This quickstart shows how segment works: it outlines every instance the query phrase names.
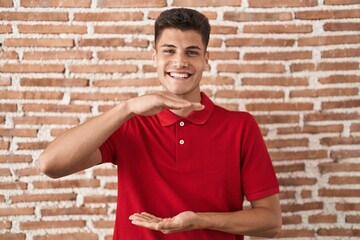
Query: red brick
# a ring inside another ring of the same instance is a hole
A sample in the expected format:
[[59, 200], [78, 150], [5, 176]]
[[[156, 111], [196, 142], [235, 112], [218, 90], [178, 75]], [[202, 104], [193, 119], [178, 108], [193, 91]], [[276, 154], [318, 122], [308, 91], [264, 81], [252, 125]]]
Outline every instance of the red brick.
[[317, 182], [316, 178], [306, 178], [296, 177], [292, 178], [291, 177], [287, 178], [280, 178], [278, 179], [281, 186], [296, 186], [311, 185], [315, 185]]
[[241, 5], [241, 0], [223, 0], [219, 1], [207, 0], [200, 1], [186, 0], [174, 0], [172, 4], [172, 6], [189, 7], [214, 7], [231, 6], [235, 6], [240, 7]]
[[302, 238], [300, 237], [307, 238], [315, 238], [316, 234], [314, 230], [302, 229], [284, 229], [276, 236], [279, 238]]
[[295, 0], [291, 1], [281, 0], [274, 0], [270, 1], [266, 0], [249, 0], [249, 5], [250, 7], [259, 8], [266, 8], [285, 7], [307, 7], [316, 6], [318, 5], [316, 0]]
[[4, 8], [8, 8], [13, 7], [13, 1], [11, 0], [0, 0], [0, 7]]
[[266, 144], [268, 148], [281, 148], [286, 147], [303, 146], [308, 146], [308, 139], [304, 138], [300, 138], [302, 139], [284, 139], [270, 140], [266, 140]]
[[300, 90], [296, 90], [290, 91], [290, 98], [304, 97], [311, 98], [309, 97], [315, 98], [320, 97], [335, 96], [333, 97], [344, 96], [357, 96], [359, 92], [359, 88], [327, 88], [325, 89], [314, 89]]
[[138, 0], [99, 0], [98, 3], [98, 7], [103, 8], [138, 8], [143, 7], [141, 8], [148, 7], [164, 7], [168, 6], [166, 0], [150, 0], [146, 1]]
[[103, 202], [110, 203], [116, 203], [117, 201], [117, 196], [112, 196], [106, 195], [108, 196], [99, 195], [95, 195], [97, 196], [85, 196], [84, 198], [84, 202], [85, 204], [98, 203], [105, 203]]
[[360, 181], [360, 177], [352, 176], [354, 177], [348, 177], [344, 176], [340, 177], [335, 176], [331, 176], [330, 178], [329, 176], [329, 180], [328, 182], [333, 185], [343, 185], [354, 184], [358, 184]]
[[48, 202], [55, 201], [53, 202], [60, 201], [72, 201], [76, 200], [76, 194], [74, 193], [62, 193], [57, 194], [24, 194], [13, 196], [10, 197], [10, 198], [11, 203], [15, 203], [34, 202]]
[[313, 195], [311, 190], [302, 190], [300, 194], [301, 198], [305, 199], [308, 198], [313, 198]]
[[15, 104], [0, 104], [0, 112], [17, 112], [17, 105]]
[[293, 216], [283, 216], [282, 219], [282, 224], [285, 225], [289, 225], [300, 224], [302, 223], [302, 219], [300, 215], [297, 215]]
[[2, 239], [3, 240], [15, 240], [13, 239], [20, 240], [24, 240], [26, 239], [26, 235], [23, 233], [5, 233], [1, 235]]
[[112, 50], [114, 51], [99, 51], [97, 54], [98, 58], [101, 59], [111, 60], [115, 59], [130, 60], [135, 60], [133, 59], [140, 60], [151, 60], [152, 56], [152, 53], [149, 51], [137, 51], [139, 50], [133, 51], [116, 51]]
[[30, 215], [34, 216], [34, 211], [35, 209], [31, 207], [17, 207], [13, 208], [7, 207], [9, 208], [0, 208], [0, 216], [17, 216]]
[[312, 20], [329, 19], [358, 18], [360, 17], [360, 14], [358, 10], [354, 9], [355, 10], [328, 10], [308, 11], [300, 11], [295, 13], [295, 17], [296, 19], [307, 20]]
[[309, 216], [308, 220], [311, 224], [328, 223], [336, 223], [337, 221], [337, 216], [335, 215], [327, 215], [319, 214], [317, 215], [313, 215]]
[[105, 185], [105, 189], [116, 190], [118, 186], [116, 182], [112, 182], [110, 183], [106, 183]]
[[253, 46], [259, 47], [262, 46], [268, 46], [287, 47], [294, 46], [295, 42], [295, 40], [291, 39], [283, 39], [263, 38], [230, 38], [225, 41], [226, 46], [229, 47], [234, 47]]
[[342, 228], [320, 228], [317, 232], [318, 235], [321, 236], [340, 236], [344, 237], [347, 236], [349, 237], [360, 236], [360, 229], [356, 228], [354, 229]]
[[0, 163], [30, 163], [32, 162], [32, 158], [31, 155], [14, 155], [10, 154], [5, 156], [0, 155]]
[[0, 86], [10, 86], [12, 82], [10, 77], [5, 77], [7, 78], [1, 77], [0, 78]]
[[355, 158], [359, 158], [360, 156], [360, 150], [332, 150], [330, 156], [335, 159], [340, 159]]
[[[0, 229], [10, 229], [12, 226], [12, 222], [10, 221], [3, 220], [1, 221], [0, 222]], [[2, 236], [4, 236], [3, 234]]]
[[314, 30], [312, 30], [312, 25], [296, 25], [292, 24], [282, 25], [270, 25], [266, 24], [268, 25], [245, 25], [243, 29], [244, 34], [245, 33], [268, 33], [283, 34], [304, 33], [310, 33]]
[[23, 143], [17, 143], [18, 147], [18, 150], [42, 150], [46, 148], [49, 144], [49, 142], [27, 142]]
[[[0, 140], [0, 149], [4, 150], [8, 150], [10, 146], [10, 142], [6, 141], [4, 141]], [[0, 184], [1, 186], [1, 182]]]
[[16, 176], [22, 177], [23, 176], [27, 176], [25, 177], [32, 176], [37, 176], [41, 175], [41, 173], [39, 169], [40, 168], [34, 167], [33, 168], [29, 168], [21, 169], [15, 171]]
[[271, 115], [254, 115], [255, 118], [259, 124], [271, 124], [288, 123], [298, 123], [299, 121], [299, 116], [297, 115], [285, 115], [273, 114]]
[[4, 42], [4, 46], [9, 47], [73, 47], [74, 45], [74, 40], [72, 39], [51, 38], [43, 38], [39, 39], [29, 38], [9, 38], [11, 39], [6, 39]]
[[335, 32], [342, 31], [360, 31], [360, 24], [353, 22], [354, 23], [349, 22], [347, 23], [325, 23], [323, 27], [325, 31], [337, 31]]
[[228, 60], [232, 59], [237, 60], [240, 58], [240, 53], [236, 51], [210, 51], [209, 54], [209, 60]]
[[329, 137], [321, 138], [320, 140], [320, 144], [328, 146], [339, 145], [353, 145], [360, 144], [360, 137], [353, 136], [351, 137]]
[[279, 52], [246, 52], [244, 55], [244, 60], [284, 60], [303, 59], [311, 59], [312, 57], [312, 52], [310, 51], [301, 51], [285, 52], [281, 52], [277, 51]]
[[271, 159], [276, 161], [285, 160], [309, 160], [316, 159], [316, 160], [320, 159], [324, 159], [328, 157], [327, 151], [325, 150], [309, 150], [307, 151], [298, 151], [292, 152], [294, 151], [289, 151], [273, 152], [275, 151], [270, 152]]
[[295, 164], [277, 165], [274, 166], [274, 168], [276, 173], [287, 173], [300, 172], [304, 172], [305, 170], [305, 164], [303, 163], [297, 163]]
[[358, 48], [349, 48], [347, 49], [339, 49], [322, 51], [321, 53], [321, 57], [324, 58], [345, 58], [356, 57], [360, 57], [360, 49]]
[[79, 42], [79, 46], [82, 47], [96, 46], [111, 47], [116, 47], [125, 46], [125, 40], [121, 38], [104, 38], [98, 39], [94, 38], [96, 39], [81, 39]]
[[292, 73], [293, 72], [310, 71], [322, 71], [351, 70], [355, 70], [359, 69], [359, 63], [355, 62], [321, 62], [317, 64], [309, 63], [291, 64], [290, 68]]
[[345, 222], [348, 223], [352, 223], [359, 224], [360, 222], [360, 215], [350, 215], [345, 217]]
[[323, 189], [319, 189], [318, 192], [319, 196], [324, 197], [332, 197], [330, 198], [337, 197], [342, 197], [340, 198], [349, 197], [360, 197], [360, 190], [358, 189], [327, 189], [321, 188]]
[[62, 59], [91, 59], [93, 54], [89, 51], [81, 51], [71, 50], [69, 51], [44, 51], [28, 52], [24, 52], [23, 59], [26, 60], [43, 60]]
[[60, 113], [64, 112], [83, 113], [91, 113], [91, 106], [87, 105], [82, 105], [68, 104], [64, 105], [54, 104], [24, 104], [23, 107], [24, 112], [55, 112]]
[[329, 45], [348, 44], [358, 44], [360, 41], [360, 35], [341, 35], [339, 36], [331, 36], [311, 37], [300, 37], [298, 40], [298, 45], [301, 46], [316, 46]]
[[[209, 20], [216, 20], [217, 18], [217, 13], [213, 11], [201, 11], [201, 13], [205, 15]], [[160, 10], [158, 11], [149, 11], [148, 15], [148, 19], [154, 20], [159, 16], [162, 11]], [[214, 4], [216, 4], [215, 2]]]
[[312, 110], [313, 108], [313, 103], [250, 103], [245, 105], [247, 111], [293, 111], [297, 111]]
[[64, 12], [49, 12], [51, 11], [43, 12], [24, 12], [16, 11], [14, 12], [2, 12], [0, 15], [0, 20], [13, 21], [26, 21], [26, 23], [30, 19], [33, 21], [68, 21], [69, 19], [68, 13]]
[[98, 228], [104, 229], [108, 228], [109, 229], [113, 229], [114, 227], [114, 221], [107, 221], [101, 220], [99, 221], [94, 221], [93, 224], [95, 228], [100, 229]]
[[33, 116], [26, 116], [22, 117], [15, 117], [14, 116], [13, 121], [15, 125], [24, 124], [40, 125], [45, 124], [64, 124], [69, 125], [67, 124], [74, 125], [78, 125], [79, 123], [79, 119], [76, 117], [64, 117], [56, 116], [58, 117], [53, 116], [49, 117], [51, 116], [44, 117], [46, 116], [39, 117]]
[[96, 179], [85, 179], [83, 180], [65, 180], [57, 181], [59, 180], [49, 181], [35, 181], [33, 182], [34, 188], [44, 189], [45, 188], [92, 188], [99, 187], [100, 185], [100, 181]]
[[222, 72], [243, 73], [260, 73], [258, 72], [267, 73], [281, 73], [285, 72], [285, 68], [283, 64], [219, 64], [217, 68], [217, 71]]
[[137, 96], [137, 94], [133, 93], [95, 93], [97, 94], [91, 93], [72, 93], [71, 95], [71, 99], [72, 101], [77, 100], [93, 100], [91, 101], [105, 100], [118, 101], [127, 99], [133, 97]]
[[36, 240], [52, 240], [57, 239], [61, 240], [65, 239], [78, 240], [98, 240], [98, 235], [95, 233], [76, 232], [72, 232], [74, 233], [65, 233], [53, 234], [39, 235], [35, 235], [33, 239]]
[[269, 86], [308, 86], [308, 82], [307, 78], [293, 77], [277, 77], [259, 78], [255, 78], [245, 77], [240, 81], [242, 81], [242, 85], [250, 85]]
[[21, 129], [13, 128], [3, 128], [5, 129], [0, 128], [0, 136], [9, 137], [36, 137], [38, 132], [38, 130], [36, 129], [29, 129], [25, 128]]
[[101, 215], [108, 215], [107, 210], [106, 208], [102, 207], [91, 207], [93, 208], [87, 207], [77, 207], [67, 208], [61, 207], [63, 208], [50, 208], [46, 209], [46, 208], [41, 209], [41, 215], [45, 217], [46, 216], [53, 216], [72, 215], [92, 215], [96, 216]]
[[143, 19], [144, 15], [145, 14], [139, 11], [138, 11], [136, 12], [95, 12], [79, 13], [75, 13], [74, 16], [74, 20], [77, 21], [93, 22], [114, 21], [139, 21]]
[[12, 174], [10, 170], [11, 169], [4, 169], [0, 168], [0, 176], [12, 176]]
[[274, 13], [258, 12], [225, 12], [223, 18], [224, 20], [229, 21], [249, 22], [264, 21], [285, 21], [292, 20], [292, 14], [289, 12], [278, 12]]
[[22, 230], [26, 230], [47, 229], [66, 228], [83, 228], [86, 226], [86, 222], [83, 220], [67, 220], [63, 221], [34, 221], [20, 222], [20, 229]]
[[237, 34], [238, 30], [238, 27], [229, 26], [213, 25], [211, 28], [211, 34]]
[[360, 171], [360, 164], [350, 163], [323, 163], [318, 166], [320, 171], [322, 174], [334, 172], [352, 172], [352, 171], [356, 172]]
[[24, 0], [20, 0], [20, 6], [25, 7], [38, 7], [51, 8], [55, 7], [66, 8], [75, 8], [73, 7], [89, 8], [91, 5], [91, 0], [80, 0], [76, 1], [68, 0], [53, 0], [49, 1], [49, 0], [42, 1]]
[[138, 71], [137, 66], [135, 65], [114, 64], [87, 64], [85, 65], [70, 65], [69, 69], [71, 73], [134, 73]]
[[48, 73], [52, 72], [57, 73], [62, 73], [66, 70], [65, 69], [64, 65], [60, 64], [12, 64], [8, 63], [1, 66], [0, 67], [0, 72], [11, 73]]
[[219, 90], [215, 93], [215, 97], [218, 98], [283, 98], [284, 96], [284, 92], [280, 91], [265, 91], [267, 90], [261, 91], [246, 91], [228, 90]]
[[352, 211], [360, 211], [360, 203], [336, 203], [336, 210], [341, 211], [347, 211], [345, 212]]
[[78, 78], [74, 79], [53, 78], [37, 78], [39, 79], [31, 78], [21, 78], [20, 81], [21, 86], [38, 86], [47, 87], [45, 86], [52, 87], [84, 87], [89, 86], [89, 80], [85, 79]]
[[360, 107], [360, 100], [346, 100], [342, 101], [322, 102], [321, 107], [321, 109], [328, 109], [345, 108], [355, 108]]
[[53, 99], [60, 100], [62, 99], [64, 94], [60, 92], [44, 92], [40, 91], [34, 92], [27, 91], [29, 92], [23, 91], [24, 92], [16, 91], [0, 91], [0, 96], [1, 94], [2, 99]]
[[305, 123], [306, 122], [309, 121], [335, 121], [352, 120], [356, 119], [355, 120], [359, 119], [359, 113], [315, 113], [311, 114], [306, 114], [304, 118]]
[[3, 34], [8, 33], [12, 33], [13, 31], [12, 30], [12, 26], [10, 25], [0, 25], [0, 33], [5, 33]]
[[18, 56], [17, 52], [13, 51], [0, 51], [0, 59], [18, 59]]
[[350, 131], [353, 132], [360, 132], [360, 123], [352, 123], [350, 127]]
[[329, 84], [346, 83], [355, 83], [360, 82], [360, 76], [356, 75], [331, 75], [331, 76], [320, 78], [319, 77], [319, 82], [323, 84]]
[[290, 212], [292, 213], [302, 211], [310, 211], [323, 209], [324, 203], [322, 202], [318, 202], [314, 201], [312, 202], [300, 204], [293, 203], [282, 205], [281, 206], [282, 212]]
[[30, 33], [51, 34], [59, 34], [66, 33], [71, 34], [69, 33], [79, 34], [83, 34], [87, 33], [87, 28], [86, 26], [78, 25], [49, 25], [44, 24], [40, 25], [17, 25], [19, 33]]
[[152, 35], [154, 31], [154, 29], [153, 25], [134, 25], [130, 26], [95, 26], [94, 29], [94, 33], [103, 34], [145, 34]]
[[92, 84], [96, 87], [103, 87], [101, 88], [108, 87], [118, 87], [133, 86], [137, 87], [146, 86], [154, 86], [159, 85], [159, 80], [156, 78], [142, 78], [138, 79], [127, 79], [107, 80], [95, 80]]
[[360, 0], [325, 0], [324, 3], [326, 5], [344, 5], [359, 4], [360, 2]]

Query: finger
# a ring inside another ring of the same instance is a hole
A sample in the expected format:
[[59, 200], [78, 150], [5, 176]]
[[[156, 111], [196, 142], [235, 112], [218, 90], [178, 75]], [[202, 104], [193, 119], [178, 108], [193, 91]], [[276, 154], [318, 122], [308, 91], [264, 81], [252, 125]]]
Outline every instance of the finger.
[[146, 212], [142, 212], [141, 215], [149, 219], [158, 220], [156, 221], [160, 221], [163, 219], [156, 216]]

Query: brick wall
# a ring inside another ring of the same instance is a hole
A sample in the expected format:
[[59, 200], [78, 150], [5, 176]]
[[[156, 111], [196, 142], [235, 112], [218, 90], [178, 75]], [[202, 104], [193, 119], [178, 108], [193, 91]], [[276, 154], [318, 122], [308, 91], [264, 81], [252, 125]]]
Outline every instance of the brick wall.
[[121, 100], [159, 89], [151, 59], [152, 26], [155, 18], [163, 9], [178, 6], [194, 7], [208, 16], [213, 27], [210, 45], [211, 68], [203, 78], [203, 89], [217, 103], [227, 108], [250, 111], [259, 122], [281, 184], [281, 200], [283, 215], [283, 230], [279, 238], [349, 239], [360, 234], [360, 99], [359, 95], [360, 83], [359, 63], [360, 55], [360, 0], [221, 0], [217, 1], [163, 0], [51, 0], [0, 0], [0, 239], [31, 240], [64, 239], [111, 240], [116, 201], [116, 169], [109, 165], [100, 166], [59, 180], [51, 180], [39, 173], [36, 167], [39, 153], [53, 138], [69, 128], [108, 109]]

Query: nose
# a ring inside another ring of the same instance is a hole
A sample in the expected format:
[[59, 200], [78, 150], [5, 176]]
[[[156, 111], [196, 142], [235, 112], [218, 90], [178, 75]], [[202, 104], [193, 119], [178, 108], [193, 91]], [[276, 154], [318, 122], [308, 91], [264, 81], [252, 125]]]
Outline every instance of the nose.
[[181, 54], [177, 54], [172, 60], [172, 65], [177, 68], [189, 67], [188, 66], [189, 64], [187, 59], [186, 58], [186, 57]]

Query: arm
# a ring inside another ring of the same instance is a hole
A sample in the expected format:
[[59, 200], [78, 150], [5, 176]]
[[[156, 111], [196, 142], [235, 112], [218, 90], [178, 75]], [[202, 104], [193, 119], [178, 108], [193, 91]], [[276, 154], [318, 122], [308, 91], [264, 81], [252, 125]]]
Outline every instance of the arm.
[[133, 224], [151, 229], [160, 231], [164, 233], [169, 233], [199, 229], [209, 229], [221, 231], [239, 235], [247, 235], [259, 237], [273, 237], [277, 235], [281, 227], [281, 213], [278, 194], [257, 200], [251, 202], [252, 208], [245, 210], [233, 212], [215, 213], [195, 213], [190, 211], [181, 213], [173, 218], [166, 219], [162, 219], [146, 213], [132, 215], [130, 218]]
[[117, 129], [126, 121], [135, 115], [143, 115], [147, 116], [156, 114], [165, 109], [183, 110], [190, 111], [203, 109], [202, 105], [198, 103], [191, 103], [176, 96], [176, 95], [164, 91], [130, 99], [119, 104], [110, 110], [76, 127], [71, 129], [58, 137], [51, 143], [48, 146], [39, 157], [39, 165], [40, 171], [53, 178], [57, 178], [65, 176], [96, 165], [101, 163], [101, 154], [99, 148], [104, 141]]

